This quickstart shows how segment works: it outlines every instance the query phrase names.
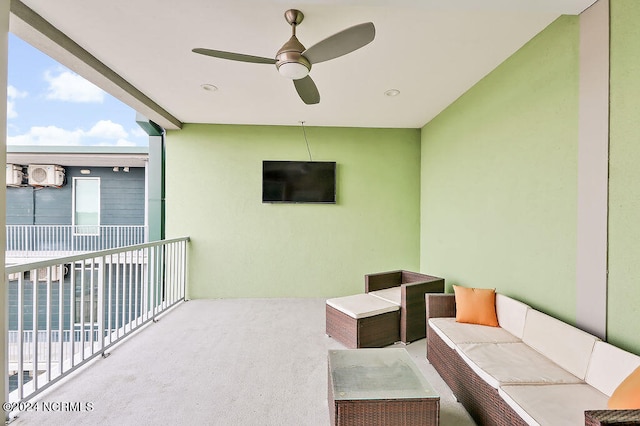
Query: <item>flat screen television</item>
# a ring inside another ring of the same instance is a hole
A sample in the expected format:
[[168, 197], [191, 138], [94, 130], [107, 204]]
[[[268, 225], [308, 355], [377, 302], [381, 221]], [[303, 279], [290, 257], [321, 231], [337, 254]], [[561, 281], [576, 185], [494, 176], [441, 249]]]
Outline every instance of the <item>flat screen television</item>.
[[306, 161], [263, 161], [263, 176], [262, 199], [263, 203], [336, 203], [336, 162]]

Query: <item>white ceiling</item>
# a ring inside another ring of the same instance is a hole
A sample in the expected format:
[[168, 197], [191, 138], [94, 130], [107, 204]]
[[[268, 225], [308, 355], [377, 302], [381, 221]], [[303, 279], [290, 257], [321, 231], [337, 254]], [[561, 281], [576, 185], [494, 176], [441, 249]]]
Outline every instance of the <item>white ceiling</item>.
[[[29, 7], [182, 123], [215, 123], [297, 125], [302, 120], [308, 126], [331, 126], [420, 128], [489, 72], [562, 14], [578, 14], [591, 5], [595, 0], [309, 0], [287, 2], [280, 0], [113, 0], [100, 2], [81, 0], [21, 0]], [[376, 38], [372, 43], [345, 56], [315, 65], [310, 73], [320, 92], [321, 100], [318, 105], [305, 105], [299, 98], [291, 81], [280, 76], [273, 65], [243, 63], [202, 56], [191, 52], [192, 48], [201, 47], [267, 57], [272, 57], [290, 35], [290, 28], [282, 15], [289, 8], [297, 8], [306, 15], [297, 32], [298, 39], [307, 47], [350, 26], [370, 21], [376, 25]], [[127, 93], [12, 16], [11, 31], [109, 92], [165, 128], [180, 126], [155, 112], [158, 108]], [[394, 98], [383, 95], [387, 89], [398, 89], [402, 93]], [[200, 86], [205, 83], [218, 86], [217, 92], [204, 91]]]

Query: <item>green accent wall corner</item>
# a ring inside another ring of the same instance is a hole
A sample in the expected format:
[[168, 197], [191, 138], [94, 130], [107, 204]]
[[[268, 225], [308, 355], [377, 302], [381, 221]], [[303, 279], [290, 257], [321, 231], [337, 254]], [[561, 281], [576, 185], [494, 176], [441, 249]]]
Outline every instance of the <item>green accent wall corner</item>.
[[640, 353], [640, 168], [640, 27], [640, 2], [633, 0], [611, 0], [610, 98], [609, 224], [608, 333], [608, 340], [615, 345]]

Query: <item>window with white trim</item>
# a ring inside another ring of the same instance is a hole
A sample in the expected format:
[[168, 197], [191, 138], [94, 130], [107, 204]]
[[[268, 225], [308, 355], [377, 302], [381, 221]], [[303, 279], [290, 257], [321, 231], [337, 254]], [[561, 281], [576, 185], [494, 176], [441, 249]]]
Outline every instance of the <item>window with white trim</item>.
[[74, 234], [79, 235], [99, 235], [100, 217], [100, 177], [75, 177], [73, 180], [73, 216]]

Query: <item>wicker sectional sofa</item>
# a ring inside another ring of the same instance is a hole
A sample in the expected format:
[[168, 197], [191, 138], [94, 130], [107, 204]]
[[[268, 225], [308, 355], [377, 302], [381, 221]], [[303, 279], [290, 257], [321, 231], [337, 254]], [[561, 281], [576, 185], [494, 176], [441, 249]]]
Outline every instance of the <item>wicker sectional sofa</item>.
[[612, 424], [623, 425], [640, 424], [640, 410], [606, 410], [608, 399], [619, 384], [640, 365], [640, 357], [622, 350], [555, 318], [549, 316], [505, 295], [496, 294], [496, 311], [500, 327], [494, 327], [456, 322], [455, 298], [453, 294], [426, 294], [427, 335], [427, 358], [477, 423], [481, 425], [589, 425]]

